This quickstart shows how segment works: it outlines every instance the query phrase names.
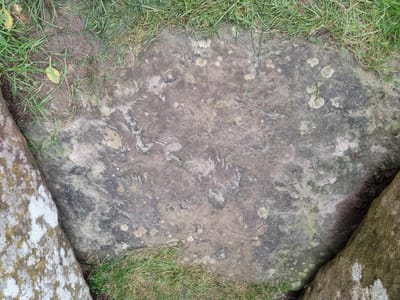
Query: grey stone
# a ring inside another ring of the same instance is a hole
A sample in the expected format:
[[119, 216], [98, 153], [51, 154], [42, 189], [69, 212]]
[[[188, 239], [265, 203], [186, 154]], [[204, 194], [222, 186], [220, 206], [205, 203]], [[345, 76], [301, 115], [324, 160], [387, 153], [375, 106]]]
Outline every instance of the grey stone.
[[321, 299], [381, 300], [398, 299], [400, 295], [400, 250], [400, 221], [398, 217], [400, 213], [400, 172], [387, 189], [374, 201], [365, 218], [344, 249], [331, 261], [320, 269], [312, 283], [306, 290], [302, 300]]
[[[98, 104], [86, 105], [72, 118], [58, 124], [60, 156], [42, 154], [39, 161], [60, 210], [64, 226], [79, 256], [84, 259], [96, 255], [101, 258], [111, 258], [127, 249], [181, 241], [185, 243], [185, 261], [204, 262], [217, 272], [229, 277], [250, 281], [288, 282], [296, 287], [307, 281], [319, 265], [339, 249], [360, 221], [365, 209], [376, 194], [375, 186], [367, 187], [371, 194], [365, 192], [368, 182], [388, 158], [395, 159], [400, 153], [399, 94], [358, 67], [349, 54], [321, 47], [302, 40], [286, 40], [269, 37], [258, 43], [258, 37], [247, 32], [233, 35], [230, 28], [224, 28], [216, 38], [202, 39], [180, 32], [163, 32], [143, 54], [121, 66], [105, 64], [98, 68], [111, 77], [105, 82]], [[51, 124], [43, 123], [26, 131], [31, 138], [42, 139], [53, 130]]]
[[71, 247], [59, 225], [57, 208], [37, 169], [34, 167], [32, 157], [27, 149], [25, 141], [8, 112], [3, 98], [0, 93], [0, 299], [91, 299], [89, 290], [83, 278], [80, 267], [77, 262]]

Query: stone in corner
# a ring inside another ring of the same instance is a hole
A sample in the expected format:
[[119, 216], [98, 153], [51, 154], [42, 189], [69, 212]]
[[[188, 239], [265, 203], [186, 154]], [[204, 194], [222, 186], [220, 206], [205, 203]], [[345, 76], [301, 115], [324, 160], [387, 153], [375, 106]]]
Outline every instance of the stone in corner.
[[320, 269], [311, 285], [307, 289], [301, 300], [324, 299], [379, 300], [399, 299], [400, 295], [400, 220], [399, 216], [400, 212], [400, 172], [390, 185], [372, 204], [367, 215], [344, 249], [338, 254], [336, 258]]
[[33, 160], [26, 146], [24, 139], [10, 116], [3, 98], [0, 93], [0, 299], [91, 299], [88, 287], [83, 278], [81, 270], [72, 250], [59, 225], [57, 209], [48, 190], [45, 185], [38, 170], [33, 166]]

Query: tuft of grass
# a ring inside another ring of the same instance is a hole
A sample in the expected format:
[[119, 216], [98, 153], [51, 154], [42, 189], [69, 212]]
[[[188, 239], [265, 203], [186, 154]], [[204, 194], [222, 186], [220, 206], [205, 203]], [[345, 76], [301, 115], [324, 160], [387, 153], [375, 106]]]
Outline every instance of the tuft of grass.
[[396, 0], [248, 0], [140, 0], [133, 1], [91, 0], [85, 0], [86, 23], [88, 28], [106, 41], [109, 46], [118, 49], [126, 47], [135, 49], [139, 51], [163, 28], [167, 26], [175, 26], [192, 29], [200, 33], [212, 33], [217, 31], [219, 25], [229, 23], [252, 29], [271, 32], [276, 31], [290, 35], [303, 35], [311, 37], [322, 37], [326, 40], [348, 48], [363, 65], [384, 75], [390, 75], [391, 71], [385, 65], [386, 59], [390, 56], [399, 59], [400, 41], [400, 2]]
[[111, 262], [101, 264], [95, 267], [89, 275], [88, 283], [93, 294], [97, 297], [107, 297], [106, 299], [120, 300], [149, 299], [252, 299], [261, 299], [265, 300], [272, 299], [288, 291], [288, 286], [283, 285], [274, 287], [262, 284], [251, 284], [240, 282], [227, 281], [207, 271], [200, 265], [188, 266], [181, 263], [181, 253], [179, 248], [175, 247], [153, 249], [144, 249], [131, 252]]

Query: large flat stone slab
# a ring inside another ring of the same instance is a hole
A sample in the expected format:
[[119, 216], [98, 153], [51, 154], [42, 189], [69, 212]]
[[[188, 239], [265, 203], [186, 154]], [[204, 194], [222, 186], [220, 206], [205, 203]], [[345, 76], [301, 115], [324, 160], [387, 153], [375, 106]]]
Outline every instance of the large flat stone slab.
[[0, 299], [91, 299], [89, 290], [83, 278], [80, 267], [75, 257], [71, 247], [59, 225], [57, 208], [40, 174], [34, 165], [32, 157], [27, 149], [25, 141], [8, 112], [4, 99], [0, 93]]
[[[63, 223], [80, 258], [113, 257], [126, 249], [184, 241], [186, 262], [203, 262], [225, 276], [252, 281], [288, 282], [298, 287], [307, 280], [319, 264], [336, 252], [359, 222], [368, 204], [376, 194], [375, 185], [365, 185], [384, 162], [399, 155], [399, 95], [359, 68], [350, 55], [336, 50], [323, 48], [301, 40], [267, 39], [259, 41], [257, 36], [228, 28], [212, 39], [201, 39], [179, 32], [165, 32], [139, 57], [122, 66], [100, 66], [108, 76], [98, 103], [83, 101], [87, 106], [66, 122], [58, 124], [60, 156], [44, 155], [39, 160], [61, 212]], [[49, 123], [31, 129], [29, 135], [38, 138], [52, 131]], [[83, 93], [81, 99], [92, 99]]]
[[344, 249], [331, 261], [320, 270], [312, 283], [306, 290], [303, 300], [320, 299], [383, 300], [398, 299], [400, 295], [400, 221], [399, 217], [400, 211], [400, 174], [398, 174], [391, 184], [372, 204], [367, 215]]

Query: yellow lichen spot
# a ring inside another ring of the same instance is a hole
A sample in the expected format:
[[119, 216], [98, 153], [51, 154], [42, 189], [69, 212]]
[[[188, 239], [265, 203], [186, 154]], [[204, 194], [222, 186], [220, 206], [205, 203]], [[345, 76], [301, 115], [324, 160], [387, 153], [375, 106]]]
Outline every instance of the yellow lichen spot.
[[15, 174], [15, 177], [19, 177], [21, 175], [21, 171], [19, 165], [19, 163], [18, 162], [14, 160], [12, 164], [11, 171], [14, 176]]
[[13, 239], [15, 238], [16, 230], [16, 226], [12, 226], [14, 227], [8, 228], [6, 230], [6, 240], [8, 243], [12, 243]]
[[3, 158], [0, 158], [0, 164], [6, 166], [7, 164], [7, 159], [5, 157], [1, 157]]
[[56, 232], [55, 228], [48, 228], [47, 231], [46, 235], [49, 237], [51, 237], [56, 236]]
[[[2, 201], [0, 201], [0, 210], [8, 210], [9, 207], [7, 203]], [[1, 182], [0, 185], [0, 195], [3, 195], [3, 192]]]
[[23, 240], [19, 240], [17, 244], [17, 248], [20, 249], [22, 248], [23, 244]]
[[28, 274], [32, 281], [36, 281], [38, 277], [39, 272], [38, 272], [36, 268], [29, 268], [27, 271]]
[[16, 281], [17, 286], [21, 286], [25, 283], [24, 282], [21, 278], [18, 277], [16, 280]]
[[44, 271], [46, 267], [46, 263], [45, 260], [41, 260], [36, 266], [36, 268], [38, 272], [39, 273], [43, 273], [43, 271]]
[[30, 172], [23, 174], [23, 180], [25, 184], [25, 190], [24, 188], [25, 193], [26, 193], [31, 196], [35, 193], [36, 189], [35, 190], [32, 180], [33, 182], [32, 174]]

